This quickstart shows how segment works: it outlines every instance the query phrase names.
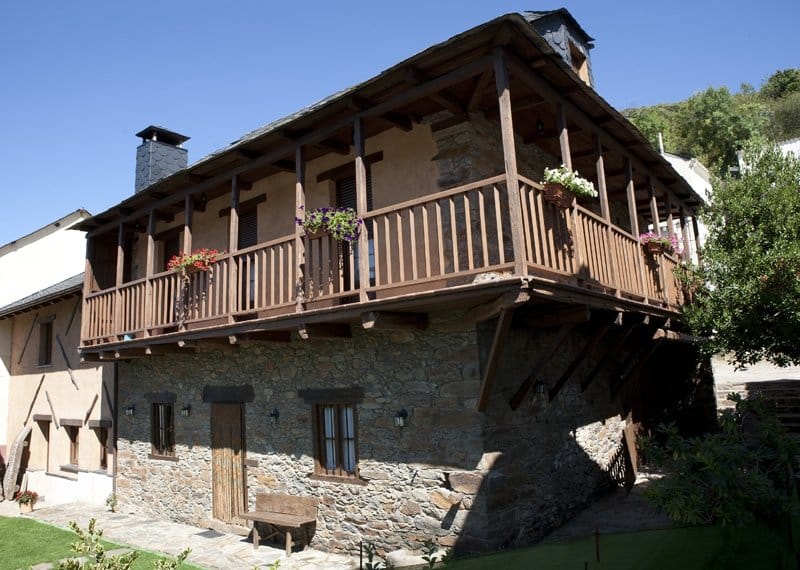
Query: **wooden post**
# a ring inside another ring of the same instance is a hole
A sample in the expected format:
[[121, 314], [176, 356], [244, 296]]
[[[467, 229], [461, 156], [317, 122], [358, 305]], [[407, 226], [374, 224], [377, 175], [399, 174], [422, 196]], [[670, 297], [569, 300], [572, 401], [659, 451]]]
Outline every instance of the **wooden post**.
[[145, 327], [144, 336], [149, 336], [151, 327], [153, 320], [153, 291], [152, 278], [154, 270], [155, 242], [156, 213], [154, 209], [149, 211], [147, 234], [146, 257], [145, 268], [146, 286]]
[[89, 322], [93, 316], [88, 309], [87, 295], [93, 291], [94, 287], [94, 274], [92, 265], [92, 261], [94, 246], [94, 238], [86, 236], [86, 249], [84, 279], [82, 301], [81, 330], [81, 339], [82, 343], [89, 336], [88, 333]]
[[605, 222], [604, 231], [607, 246], [606, 251], [606, 262], [609, 266], [611, 283], [614, 287], [616, 296], [621, 296], [617, 274], [617, 270], [615, 258], [613, 252], [613, 234], [611, 229], [610, 210], [608, 198], [607, 182], [604, 163], [603, 150], [602, 142], [599, 134], [594, 133], [593, 138], [595, 153], [596, 170], [598, 185], [598, 196], [600, 201], [601, 215]]
[[[633, 177], [632, 164], [630, 159], [627, 155], [624, 160], [624, 164], [626, 179], [626, 192], [632, 235], [638, 239], [640, 232], [635, 196], [635, 189]], [[639, 279], [640, 291], [647, 298], [645, 282], [645, 276], [643, 264], [643, 254], [640, 248], [637, 252], [637, 271]]]
[[559, 142], [561, 151], [562, 163], [567, 169], [572, 170], [572, 164], [568, 130], [566, 116], [565, 104], [561, 103], [559, 105], [557, 118], [559, 135]]
[[[305, 244], [303, 236], [303, 230], [301, 226], [296, 225], [295, 234], [295, 248], [297, 275], [296, 290], [296, 311], [300, 312], [304, 310], [305, 302]], [[295, 152], [295, 167], [296, 181], [295, 185], [296, 213], [297, 217], [303, 217], [305, 213], [305, 178], [306, 174], [305, 153], [302, 145], [297, 145]]]
[[602, 148], [602, 144], [599, 135], [595, 134], [593, 136], [595, 151], [596, 170], [598, 183], [598, 192], [601, 210], [601, 214], [604, 220], [610, 223], [610, 211], [608, 199], [606, 178]]
[[[363, 219], [367, 212], [368, 205], [367, 196], [367, 179], [365, 157], [365, 142], [363, 128], [363, 118], [355, 118], [354, 125], [355, 171], [357, 213], [358, 217]], [[359, 237], [358, 245], [359, 301], [364, 302], [368, 300], [367, 290], [370, 285], [369, 264], [369, 238], [365, 223]]]
[[502, 50], [497, 48], [494, 52], [494, 68], [498, 100], [506, 178], [506, 183], [514, 260], [514, 273], [523, 276], [526, 272], [526, 255], [525, 240], [523, 230], [523, 220], [520, 200], [519, 185], [510, 94], [509, 76]]
[[667, 228], [669, 238], [674, 238], [674, 221], [672, 213], [672, 209], [671, 196], [668, 189], [665, 189], [664, 196], [667, 214]]
[[238, 183], [238, 178], [235, 174], [231, 180], [231, 204], [229, 224], [229, 271], [228, 278], [229, 282], [228, 293], [228, 321], [232, 323], [234, 319], [233, 313], [238, 310], [238, 265], [234, 255], [238, 248], [239, 218], [240, 196], [240, 191]]
[[692, 217], [692, 227], [695, 240], [695, 246], [697, 257], [698, 266], [702, 261], [702, 247], [698, 223], [697, 218], [696, 212]]
[[660, 218], [659, 214], [655, 186], [652, 177], [648, 177], [648, 187], [650, 207], [653, 229], [654, 233], [660, 235]]
[[[658, 235], [661, 235], [660, 224], [660, 220], [654, 182], [652, 177], [648, 176], [648, 189], [650, 208], [653, 227], [653, 232]], [[666, 284], [664, 276], [664, 273], [660, 268], [659, 273], [659, 287], [662, 292], [666, 292]]]
[[690, 257], [690, 241], [689, 239], [687, 222], [685, 210], [683, 206], [680, 206], [679, 211], [681, 232], [683, 247], [682, 258], [684, 262], [689, 261]]
[[184, 216], [184, 225], [183, 238], [182, 251], [186, 253], [191, 253], [192, 249], [192, 229], [194, 205], [194, 200], [192, 195], [187, 195], [185, 199]]
[[112, 317], [113, 330], [117, 340], [120, 340], [118, 333], [122, 327], [121, 317], [122, 315], [122, 294], [120, 288], [123, 282], [125, 258], [124, 251], [124, 224], [120, 223], [118, 227], [118, 233], [116, 259], [115, 292], [114, 313]]

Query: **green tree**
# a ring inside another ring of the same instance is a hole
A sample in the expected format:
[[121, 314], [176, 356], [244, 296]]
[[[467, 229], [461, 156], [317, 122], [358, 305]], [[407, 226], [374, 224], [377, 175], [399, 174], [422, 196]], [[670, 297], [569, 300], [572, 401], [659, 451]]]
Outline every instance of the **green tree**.
[[721, 174], [726, 172], [727, 168], [736, 164], [736, 151], [748, 141], [759, 135], [766, 127], [768, 120], [767, 108], [754, 93], [743, 93], [737, 98], [725, 87], [718, 89], [710, 87], [705, 91], [689, 98], [681, 108], [676, 129], [686, 148], [684, 149]]
[[786, 156], [773, 146], [761, 147], [754, 145], [744, 151], [747, 165], [740, 178], [730, 177], [715, 185], [713, 197], [701, 217], [710, 230], [703, 252], [703, 265], [691, 280], [697, 288], [693, 303], [685, 309], [689, 323], [695, 333], [710, 338], [707, 349], [719, 353], [732, 353], [738, 365], [752, 364], [764, 358], [778, 365], [800, 364], [800, 276], [800, 160], [792, 155]]
[[800, 136], [800, 90], [772, 103], [772, 113], [773, 135], [775, 139], [779, 141]]
[[676, 118], [681, 104], [663, 104], [652, 106], [626, 110], [622, 113], [636, 126], [654, 147], [658, 149], [658, 133], [662, 133], [665, 149], [670, 152], [681, 152], [681, 143], [676, 131]]
[[761, 95], [770, 99], [781, 99], [791, 94], [800, 92], [800, 69], [796, 68], [792, 68], [777, 71], [765, 81], [761, 88]]

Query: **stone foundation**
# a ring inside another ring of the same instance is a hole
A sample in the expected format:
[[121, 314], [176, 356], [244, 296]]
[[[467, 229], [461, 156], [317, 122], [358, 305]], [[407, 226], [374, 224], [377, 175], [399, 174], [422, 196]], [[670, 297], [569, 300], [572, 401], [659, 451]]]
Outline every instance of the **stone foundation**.
[[[425, 332], [380, 332], [353, 327], [353, 339], [313, 340], [248, 346], [237, 349], [200, 349], [195, 353], [170, 355], [120, 364], [120, 406], [136, 405], [136, 416], [120, 416], [118, 493], [121, 509], [208, 527], [212, 517], [212, 484], [210, 438], [210, 405], [201, 401], [204, 386], [251, 386], [255, 397], [245, 408], [248, 501], [251, 508], [257, 492], [275, 492], [317, 497], [321, 500], [313, 546], [324, 550], [355, 553], [361, 540], [375, 543], [382, 552], [404, 549], [418, 550], [429, 538], [466, 552], [529, 542], [573, 515], [598, 488], [608, 482], [607, 466], [620, 444], [622, 427], [619, 412], [597, 395], [609, 388], [603, 378], [584, 394], [570, 382], [553, 402], [545, 406], [532, 397], [513, 413], [507, 404], [511, 393], [525, 376], [549, 332], [512, 331], [497, 373], [498, 382], [486, 415], [475, 411], [482, 366], [480, 359], [491, 341], [492, 326], [458, 332], [445, 331], [434, 322]], [[311, 410], [297, 390], [354, 386], [364, 389], [364, 399], [357, 407], [359, 470], [366, 485], [313, 480]], [[151, 458], [149, 405], [146, 394], [166, 390], [176, 393], [175, 412], [176, 461]], [[553, 363], [552, 372], [565, 365], [583, 340], [576, 336]], [[410, 412], [407, 427], [394, 427], [394, 417], [402, 408]], [[184, 405], [192, 405], [189, 418], [177, 413]], [[269, 414], [275, 408], [281, 416], [273, 427]]]

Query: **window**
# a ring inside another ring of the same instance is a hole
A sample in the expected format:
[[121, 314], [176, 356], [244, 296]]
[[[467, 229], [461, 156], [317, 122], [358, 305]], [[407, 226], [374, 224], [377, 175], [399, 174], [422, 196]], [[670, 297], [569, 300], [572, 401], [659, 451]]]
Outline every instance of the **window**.
[[99, 452], [99, 467], [103, 470], [107, 470], [108, 466], [108, 428], [97, 428], [97, 435], [99, 442], [100, 447]]
[[151, 406], [151, 433], [152, 455], [164, 457], [174, 457], [174, 416], [173, 405], [170, 403], [153, 403]]
[[312, 406], [312, 431], [315, 469], [313, 476], [323, 478], [335, 478], [360, 481], [358, 474], [357, 406], [363, 398], [363, 391], [359, 388], [344, 389], [314, 390], [300, 390], [299, 395]]
[[52, 365], [52, 354], [53, 320], [51, 319], [45, 322], [41, 322], [39, 326], [39, 342], [38, 365], [41, 366], [48, 366]]
[[69, 439], [69, 464], [75, 466], [79, 465], [79, 428], [74, 426], [65, 426], [66, 433]]
[[347, 404], [326, 404], [315, 406], [317, 418], [316, 434], [318, 439], [317, 473], [338, 476], [356, 476], [357, 468], [355, 417], [355, 406]]

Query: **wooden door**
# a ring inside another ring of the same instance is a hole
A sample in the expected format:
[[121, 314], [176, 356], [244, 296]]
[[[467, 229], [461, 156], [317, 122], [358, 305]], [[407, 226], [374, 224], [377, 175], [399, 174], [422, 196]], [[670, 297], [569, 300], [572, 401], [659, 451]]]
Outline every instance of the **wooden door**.
[[243, 404], [211, 404], [212, 481], [213, 518], [223, 522], [241, 524], [237, 516], [246, 511], [246, 482], [244, 466], [245, 446], [243, 408]]

